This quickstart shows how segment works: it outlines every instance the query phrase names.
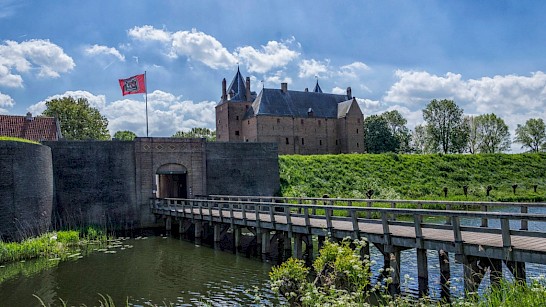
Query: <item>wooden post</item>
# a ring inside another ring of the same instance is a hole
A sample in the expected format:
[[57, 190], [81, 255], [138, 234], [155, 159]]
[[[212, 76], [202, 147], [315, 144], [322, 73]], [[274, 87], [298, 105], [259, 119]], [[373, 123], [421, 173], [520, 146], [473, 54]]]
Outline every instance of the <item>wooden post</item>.
[[167, 233], [170, 233], [172, 228], [172, 217], [168, 216], [167, 218], [166, 216], [165, 223], [165, 228]]
[[478, 257], [467, 256], [463, 256], [462, 259], [463, 268], [465, 297], [474, 296], [483, 278], [485, 271], [486, 265], [484, 265], [487, 260], [483, 260]]
[[261, 251], [262, 257], [262, 261], [268, 262], [270, 259], [270, 246], [271, 248], [270, 241], [270, 232], [267, 230], [262, 230]]
[[294, 250], [295, 258], [300, 259], [304, 258], [303, 257], [302, 242], [302, 235], [298, 233], [296, 233], [294, 237]]
[[286, 260], [292, 256], [292, 243], [291, 241], [292, 239], [288, 232], [283, 232], [284, 239], [283, 242], [283, 247], [284, 251], [283, 252], [284, 260]]
[[261, 257], [262, 249], [262, 233], [265, 231], [261, 228], [256, 228], [256, 234], [255, 232], [256, 242], [256, 253], [258, 257]]
[[213, 226], [213, 239], [214, 247], [215, 249], [219, 249], [220, 246], [219, 245], [221, 238], [221, 224], [217, 223], [216, 222]]
[[320, 252], [320, 251], [324, 245], [324, 244], [326, 237], [324, 236], [318, 236], [317, 239], [317, 244], [319, 252]]
[[417, 248], [417, 263], [418, 277], [418, 281], [419, 297], [423, 297], [428, 296], [429, 290], [428, 282], [428, 278], [427, 249]]
[[[522, 219], [520, 222], [520, 229], [523, 230], [528, 230], [528, 220], [526, 219]], [[521, 213], [523, 214], [527, 214], [528, 212], [528, 207], [526, 205], [522, 205], [521, 208]]]
[[400, 294], [400, 271], [401, 267], [400, 262], [400, 251], [396, 250], [393, 252], [388, 254], [390, 258], [390, 262], [392, 282], [388, 287], [389, 289], [389, 293], [394, 296]]
[[507, 267], [517, 281], [522, 283], [526, 283], [526, 273], [525, 264], [524, 262], [512, 261], [505, 261]]
[[195, 243], [196, 245], [200, 245], [202, 244], [202, 240], [203, 226], [201, 222], [200, 221], [196, 221], [194, 224], [195, 232], [194, 230], [195, 238]]
[[237, 226], [234, 226], [233, 230], [234, 238], [234, 252], [237, 253], [241, 252], [242, 248], [241, 241], [242, 230], [241, 227]]
[[448, 252], [442, 250], [438, 250], [439, 257], [440, 279], [440, 284], [441, 288], [440, 295], [441, 298], [444, 302], [449, 303], [451, 299], [450, 288], [449, 284], [450, 280], [450, 267], [449, 256]]
[[503, 260], [490, 258], [491, 259], [488, 259], [490, 263], [490, 282], [491, 286], [497, 287], [499, 286], [502, 279], [502, 261]]

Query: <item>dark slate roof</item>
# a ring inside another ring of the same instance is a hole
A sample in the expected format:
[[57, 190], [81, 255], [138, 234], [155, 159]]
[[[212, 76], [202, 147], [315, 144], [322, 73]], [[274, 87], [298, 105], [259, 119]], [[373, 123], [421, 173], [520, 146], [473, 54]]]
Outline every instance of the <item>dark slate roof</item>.
[[41, 141], [45, 140], [54, 141], [59, 140], [62, 136], [56, 119], [52, 117], [33, 117], [30, 113], [25, 116], [0, 115], [0, 136], [18, 137], [35, 141]]
[[311, 108], [314, 117], [321, 118], [338, 118], [338, 103], [347, 101], [347, 96], [334, 94], [310, 92], [294, 91], [289, 90], [285, 94], [279, 89], [270, 89], [264, 88], [258, 95], [249, 109], [245, 117], [250, 117], [258, 115], [288, 116], [295, 117], [308, 117], [308, 112]]
[[228, 99], [232, 100], [241, 101], [248, 101], [246, 98], [246, 88], [244, 79], [241, 74], [239, 68], [238, 68], [237, 72], [227, 90]]
[[314, 92], [319, 93], [323, 93], [323, 92], [318, 83], [318, 81], [317, 79], [316, 85], [313, 91]]

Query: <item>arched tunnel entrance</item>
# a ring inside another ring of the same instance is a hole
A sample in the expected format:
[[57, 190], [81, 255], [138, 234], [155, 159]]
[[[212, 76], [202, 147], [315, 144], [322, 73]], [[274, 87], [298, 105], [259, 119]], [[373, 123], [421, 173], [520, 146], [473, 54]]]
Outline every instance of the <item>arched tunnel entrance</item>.
[[187, 168], [181, 164], [169, 163], [170, 164], [165, 164], [158, 168], [156, 173], [156, 177], [158, 189], [158, 193], [157, 197], [162, 198], [187, 198]]

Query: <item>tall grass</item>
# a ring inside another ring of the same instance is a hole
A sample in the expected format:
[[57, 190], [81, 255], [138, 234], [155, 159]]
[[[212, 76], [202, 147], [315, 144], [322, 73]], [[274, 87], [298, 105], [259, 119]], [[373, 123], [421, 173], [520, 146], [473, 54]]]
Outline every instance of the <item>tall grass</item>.
[[[425, 155], [390, 154], [353, 154], [305, 156], [291, 155], [280, 156], [279, 161], [281, 184], [281, 192], [282, 196], [309, 197], [320, 197], [326, 193], [331, 197], [354, 198], [366, 198], [367, 190], [374, 190], [373, 198], [390, 199], [470, 200], [495, 201], [546, 201], [546, 153], [506, 154], [450, 155], [431, 154]], [[444, 197], [443, 188], [448, 188], [448, 198]], [[487, 186], [493, 187], [488, 197]], [[515, 194], [512, 188], [514, 184], [518, 185]], [[469, 187], [465, 196], [463, 186]], [[536, 194], [534, 190], [534, 185], [538, 186]]]

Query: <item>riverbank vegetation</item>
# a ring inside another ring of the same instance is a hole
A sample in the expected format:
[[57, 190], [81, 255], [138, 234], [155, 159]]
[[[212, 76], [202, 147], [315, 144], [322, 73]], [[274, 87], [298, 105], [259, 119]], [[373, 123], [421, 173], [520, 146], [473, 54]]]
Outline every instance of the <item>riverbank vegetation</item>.
[[38, 237], [29, 238], [21, 242], [0, 242], [0, 265], [11, 262], [24, 261], [36, 258], [61, 259], [72, 257], [75, 255], [79, 256], [79, 252], [86, 246], [106, 243], [107, 237], [105, 233], [92, 227], [89, 227], [78, 231], [73, 230], [52, 232], [44, 234]]
[[[367, 198], [366, 193], [370, 190], [374, 191], [373, 198], [388, 199], [411, 199], [497, 201], [527, 201], [531, 202], [546, 201], [546, 153], [504, 154], [478, 154], [472, 155], [450, 154], [362, 154], [316, 155], [307, 156], [291, 155], [280, 156], [279, 161], [282, 196], [307, 197], [321, 197], [327, 193], [330, 197], [353, 198]], [[447, 187], [447, 198], [443, 191]]]
[[13, 137], [4, 136], [0, 136], [0, 141], [11, 141], [27, 143], [37, 144], [41, 144], [38, 142], [37, 142], [30, 140], [21, 138]]
[[[391, 296], [388, 291], [391, 280], [388, 276], [388, 269], [382, 282], [372, 283], [370, 268], [372, 263], [368, 258], [360, 259], [360, 249], [365, 246], [366, 242], [357, 240], [352, 243], [349, 239], [339, 243], [326, 241], [318, 257], [313, 263], [312, 268], [306, 267], [303, 260], [291, 258], [280, 265], [272, 268], [270, 276], [272, 290], [285, 298], [289, 306], [420, 306], [424, 307], [433, 306], [443, 306], [449, 303], [428, 297], [418, 298], [403, 295]], [[539, 279], [532, 280], [530, 284], [525, 284], [503, 280], [499, 286], [486, 289], [483, 295], [470, 294], [465, 298], [454, 298], [451, 306], [481, 306], [485, 307], [508, 306], [546, 306], [546, 281], [543, 276]], [[405, 275], [406, 283], [410, 277]]]

